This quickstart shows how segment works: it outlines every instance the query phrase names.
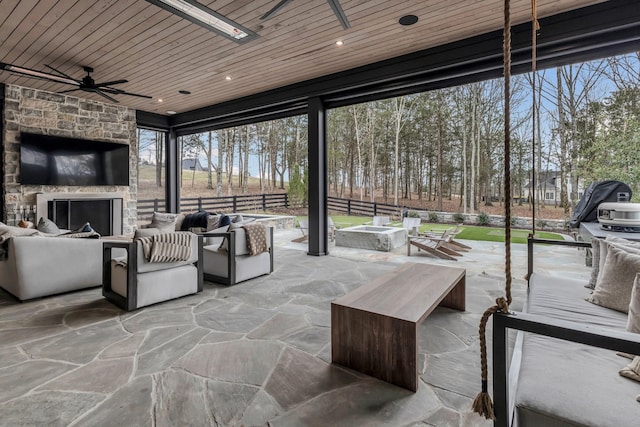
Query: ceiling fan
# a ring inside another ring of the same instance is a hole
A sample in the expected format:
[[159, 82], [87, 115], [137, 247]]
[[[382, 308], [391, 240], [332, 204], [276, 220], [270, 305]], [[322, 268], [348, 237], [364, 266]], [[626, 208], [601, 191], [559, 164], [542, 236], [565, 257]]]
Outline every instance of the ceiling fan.
[[[339, 0], [327, 0], [333, 11], [336, 16], [345, 30], [351, 27], [344, 12], [340, 4]], [[260, 19], [263, 20], [267, 20], [274, 16], [278, 11], [292, 1], [290, 0], [280, 0], [273, 8], [263, 15]]]
[[0, 62], [0, 70], [4, 70], [30, 77], [38, 78], [54, 82], [76, 86], [75, 88], [58, 92], [61, 93], [66, 93], [78, 90], [95, 93], [115, 103], [120, 102], [108, 94], [119, 95], [128, 95], [151, 99], [151, 96], [144, 95], [128, 92], [110, 86], [129, 82], [125, 79], [96, 83], [91, 75], [93, 68], [86, 66], [82, 67], [87, 74], [81, 79], [76, 79], [60, 71], [49, 65], [44, 65], [57, 74], [48, 73], [14, 65]]

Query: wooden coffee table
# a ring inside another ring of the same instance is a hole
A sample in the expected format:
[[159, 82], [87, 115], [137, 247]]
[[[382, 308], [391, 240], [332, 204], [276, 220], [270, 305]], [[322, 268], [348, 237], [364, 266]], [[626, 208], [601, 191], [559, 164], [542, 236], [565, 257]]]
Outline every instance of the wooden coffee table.
[[418, 263], [406, 263], [393, 270], [333, 301], [331, 307], [332, 362], [364, 373], [416, 392], [418, 385], [418, 358], [417, 329], [421, 322], [438, 306], [465, 311], [465, 269]]

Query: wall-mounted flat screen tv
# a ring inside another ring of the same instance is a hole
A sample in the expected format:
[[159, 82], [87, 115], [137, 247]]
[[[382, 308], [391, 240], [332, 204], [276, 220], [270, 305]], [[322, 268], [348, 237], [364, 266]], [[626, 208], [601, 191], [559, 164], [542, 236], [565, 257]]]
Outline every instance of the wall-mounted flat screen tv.
[[20, 181], [22, 185], [94, 186], [111, 185], [129, 185], [129, 145], [106, 142], [27, 133], [22, 132], [20, 146]]

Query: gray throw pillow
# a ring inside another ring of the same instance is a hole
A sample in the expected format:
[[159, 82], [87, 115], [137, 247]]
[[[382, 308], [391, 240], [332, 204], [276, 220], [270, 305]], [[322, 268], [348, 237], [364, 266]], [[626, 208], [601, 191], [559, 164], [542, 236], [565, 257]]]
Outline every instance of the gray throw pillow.
[[622, 249], [613, 245], [609, 245], [605, 262], [597, 281], [594, 291], [587, 299], [589, 302], [619, 311], [628, 313], [632, 289], [636, 275], [640, 270], [640, 255], [629, 253]]
[[50, 234], [59, 234], [62, 232], [61, 231], [57, 225], [52, 221], [47, 218], [41, 217], [37, 225], [37, 230], [43, 233]]
[[600, 252], [601, 240], [595, 238], [591, 241], [592, 249], [592, 266], [591, 275], [589, 281], [585, 287], [590, 289], [594, 289], [595, 287], [600, 270], [600, 264], [599, 266], [601, 256]]

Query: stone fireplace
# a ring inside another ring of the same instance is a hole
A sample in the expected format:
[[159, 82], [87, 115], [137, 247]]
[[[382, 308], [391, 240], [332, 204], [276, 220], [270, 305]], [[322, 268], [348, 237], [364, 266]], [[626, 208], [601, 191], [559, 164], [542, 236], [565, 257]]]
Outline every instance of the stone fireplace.
[[[17, 218], [15, 213], [26, 207], [37, 205], [35, 221], [44, 216], [54, 219], [63, 228], [74, 229], [88, 221], [94, 226], [101, 228], [100, 234], [108, 235], [132, 233], [136, 225], [137, 215], [137, 166], [138, 152], [136, 134], [136, 110], [121, 106], [12, 85], [5, 85], [1, 128], [2, 162], [2, 215], [0, 221], [8, 223]], [[119, 143], [129, 145], [129, 185], [105, 186], [76, 186], [22, 185], [20, 171], [20, 132], [32, 133]], [[101, 217], [95, 216], [97, 211], [104, 212]], [[38, 201], [43, 196], [47, 202]]]
[[42, 193], [36, 195], [36, 222], [42, 217], [50, 219], [60, 228], [74, 230], [89, 222], [92, 228], [103, 236], [112, 235], [119, 235], [123, 233], [123, 205], [124, 195], [120, 193]]

